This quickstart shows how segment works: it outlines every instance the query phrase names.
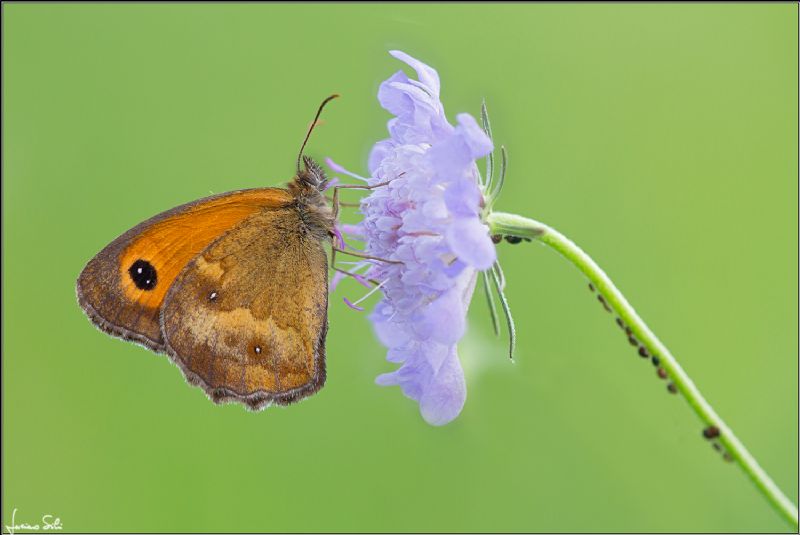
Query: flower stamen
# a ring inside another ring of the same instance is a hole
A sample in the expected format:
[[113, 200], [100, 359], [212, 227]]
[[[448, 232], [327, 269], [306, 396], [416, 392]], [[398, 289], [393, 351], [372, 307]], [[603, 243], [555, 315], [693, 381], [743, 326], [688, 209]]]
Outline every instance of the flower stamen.
[[386, 283], [390, 280], [388, 278], [383, 281], [374, 287], [368, 292], [363, 296], [354, 302], [349, 301], [346, 297], [343, 298], [344, 302], [350, 307], [358, 311], [362, 311], [365, 309], [358, 305], [368, 298], [381, 288]]
[[348, 170], [334, 161], [329, 157], [325, 159], [326, 164], [335, 172], [343, 174], [364, 182], [368, 182], [369, 179], [356, 174]]
[[338, 252], [360, 258], [388, 263], [391, 264], [403, 264], [403, 262], [396, 260], [391, 260], [365, 254], [348, 251], [334, 246], [332, 251]]

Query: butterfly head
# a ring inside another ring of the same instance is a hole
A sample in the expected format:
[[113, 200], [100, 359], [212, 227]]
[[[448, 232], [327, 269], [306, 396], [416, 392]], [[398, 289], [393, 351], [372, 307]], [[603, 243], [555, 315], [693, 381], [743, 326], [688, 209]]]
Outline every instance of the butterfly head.
[[326, 188], [329, 180], [321, 166], [314, 160], [310, 157], [306, 156], [302, 156], [302, 160], [304, 165], [304, 169], [298, 171], [293, 181], [302, 189], [307, 190], [315, 190], [321, 194]]
[[306, 221], [312, 229], [318, 230], [321, 237], [327, 236], [332, 233], [335, 221], [333, 213], [323, 193], [327, 187], [329, 181], [322, 167], [310, 157], [303, 155], [303, 151], [325, 105], [339, 95], [335, 94], [326, 98], [321, 104], [308, 130], [299, 152], [297, 160], [297, 170], [295, 176], [288, 186], [289, 191], [295, 198]]

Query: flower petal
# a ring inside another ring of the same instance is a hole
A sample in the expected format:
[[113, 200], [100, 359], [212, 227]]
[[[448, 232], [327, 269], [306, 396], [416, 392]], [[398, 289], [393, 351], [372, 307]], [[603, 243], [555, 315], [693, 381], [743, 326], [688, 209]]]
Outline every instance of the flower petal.
[[463, 336], [466, 326], [466, 311], [459, 294], [453, 289], [432, 302], [421, 310], [421, 319], [414, 324], [415, 332], [424, 340], [430, 340], [444, 344], [452, 344], [456, 342]]
[[448, 209], [455, 215], [465, 217], [470, 217], [473, 219], [478, 220], [482, 198], [481, 192], [476, 182], [465, 178], [466, 179], [450, 182], [446, 187], [444, 194], [444, 199]]
[[456, 134], [460, 136], [466, 143], [470, 150], [471, 157], [474, 159], [481, 158], [489, 154], [493, 149], [493, 144], [490, 138], [478, 124], [474, 117], [466, 113], [462, 113], [457, 115], [458, 126], [456, 128]]
[[387, 316], [384, 311], [388, 308], [382, 300], [376, 307], [370, 318], [373, 322], [374, 327], [377, 335], [382, 344], [388, 348], [392, 348], [402, 346], [408, 342], [410, 338], [403, 328], [401, 328], [398, 324], [391, 321], [394, 316]]
[[449, 245], [458, 258], [478, 270], [484, 270], [490, 268], [496, 260], [496, 249], [489, 235], [488, 227], [475, 218], [458, 218], [452, 222], [447, 231], [446, 237]]
[[380, 163], [391, 154], [391, 151], [395, 143], [389, 139], [387, 139], [376, 143], [371, 150], [368, 159], [368, 168], [371, 175], [374, 175]]
[[404, 62], [413, 68], [417, 73], [420, 82], [430, 89], [431, 94], [438, 99], [440, 90], [440, 80], [437, 71], [431, 67], [407, 54], [398, 50], [393, 50], [388, 53], [394, 57]]
[[426, 387], [419, 398], [420, 410], [423, 417], [429, 424], [439, 426], [449, 423], [460, 414], [466, 400], [466, 388], [463, 371], [458, 359], [455, 345], [453, 345], [445, 361]]
[[413, 103], [403, 90], [395, 85], [399, 82], [407, 82], [408, 78], [401, 69], [393, 75], [379, 86], [378, 95], [378, 99], [382, 107], [394, 115], [399, 116], [410, 113], [413, 109]]

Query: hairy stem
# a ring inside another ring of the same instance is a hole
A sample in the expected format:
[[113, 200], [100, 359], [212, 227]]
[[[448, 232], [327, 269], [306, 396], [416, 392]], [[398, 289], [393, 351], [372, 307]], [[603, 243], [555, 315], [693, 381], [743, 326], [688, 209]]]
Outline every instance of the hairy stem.
[[706, 400], [692, 381], [667, 348], [653, 333], [601, 268], [581, 249], [572, 241], [554, 229], [540, 222], [513, 214], [494, 212], [487, 217], [491, 233], [536, 239], [553, 248], [571, 262], [586, 276], [608, 305], [629, 328], [635, 339], [653, 355], [658, 357], [660, 366], [665, 370], [677, 388], [700, 419], [710, 428], [717, 428], [719, 435], [718, 440], [768, 500], [794, 528], [798, 529], [798, 509], [780, 489]]

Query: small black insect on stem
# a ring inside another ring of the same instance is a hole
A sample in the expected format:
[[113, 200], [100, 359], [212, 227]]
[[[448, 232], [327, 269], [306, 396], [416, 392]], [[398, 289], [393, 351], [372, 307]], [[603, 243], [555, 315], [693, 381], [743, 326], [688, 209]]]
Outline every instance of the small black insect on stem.
[[[668, 371], [661, 364], [661, 360], [659, 356], [655, 354], [651, 354], [647, 348], [637, 340], [632, 330], [620, 316], [615, 316], [615, 322], [623, 332], [631, 346], [635, 348], [639, 356], [646, 361], [650, 361], [656, 369], [656, 374], [659, 379], [666, 381], [666, 388], [669, 393], [676, 395], [679, 391], [678, 387], [672, 379]], [[723, 460], [729, 462], [733, 461], [733, 457], [719, 441], [720, 431], [718, 427], [711, 425], [703, 429], [702, 437], [710, 441], [714, 449], [721, 454]], [[597, 298], [607, 312], [614, 312], [601, 292], [599, 292], [592, 282], [588, 282], [588, 289], [593, 293], [597, 295]]]
[[721, 432], [719, 428], [713, 425], [710, 425], [703, 429], [702, 434], [703, 438], [710, 441], [713, 449], [722, 455], [723, 460], [730, 462], [733, 461], [733, 456], [722, 445], [719, 441], [721, 436]]
[[[646, 361], [652, 362], [656, 369], [656, 376], [661, 379], [667, 382], [667, 392], [674, 394], [678, 394], [678, 387], [671, 378], [669, 372], [661, 364], [661, 358], [657, 355], [653, 354], [634, 336], [633, 331], [620, 316], [615, 315], [614, 320], [625, 335], [631, 345], [636, 349], [636, 353]], [[721, 434], [718, 427], [711, 425], [703, 429], [703, 438], [709, 441], [715, 450], [720, 453], [724, 460], [729, 462], [733, 461], [733, 455], [720, 443], [719, 439]], [[613, 310], [606, 300], [602, 293], [598, 292], [594, 285], [590, 281], [589, 286], [589, 291], [597, 295], [597, 299], [607, 312], [613, 312]], [[502, 236], [493, 236], [492, 239], [496, 239], [495, 243], [502, 241]], [[507, 241], [510, 236], [506, 236]]]
[[532, 242], [531, 238], [511, 235], [504, 235], [496, 234], [491, 236], [492, 242], [495, 244], [500, 244], [505, 238], [505, 241], [511, 244], [517, 244], [523, 242]]
[[[639, 356], [646, 361], [650, 361], [656, 369], [656, 374], [659, 379], [666, 381], [666, 388], [669, 393], [676, 395], [679, 391], [678, 387], [672, 379], [668, 371], [661, 364], [661, 358], [657, 355], [650, 352], [634, 335], [633, 331], [620, 316], [615, 315], [615, 322], [623, 332], [631, 346], [635, 348]], [[724, 460], [729, 462], [733, 461], [733, 457], [719, 441], [720, 431], [717, 427], [712, 425], [705, 428], [702, 433], [704, 438], [710, 441], [714, 449], [719, 452]], [[594, 294], [596, 294], [597, 299], [608, 313], [614, 311], [602, 293], [598, 291], [593, 282], [588, 282], [588, 289]], [[502, 241], [503, 237], [498, 235], [491, 237], [496, 244]], [[514, 236], [506, 236], [505, 239], [511, 243], [519, 243], [508, 239]]]
[[[656, 367], [657, 375], [660, 379], [666, 380], [670, 378], [666, 369], [661, 366], [661, 360], [657, 355], [653, 354], [637, 339], [632, 330], [624, 321], [620, 316], [615, 316], [615, 322], [623, 331], [630, 345], [634, 347], [641, 358], [651, 362]], [[592, 282], [588, 282], [588, 287], [591, 292], [595, 293], [598, 301], [608, 313], [615, 312], [603, 294], [599, 292]], [[676, 384], [672, 381], [668, 381], [666, 387], [669, 393], [677, 394], [679, 390]], [[498, 242], [500, 241], [500, 237], [496, 237]], [[506, 236], [507, 241], [510, 236]]]

